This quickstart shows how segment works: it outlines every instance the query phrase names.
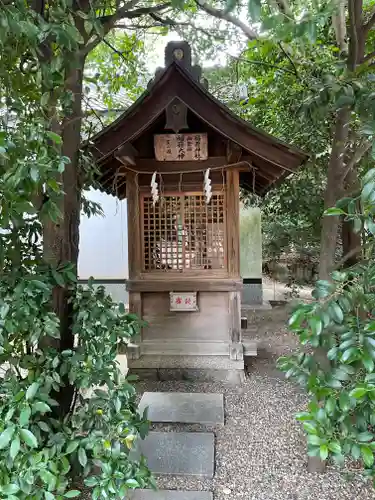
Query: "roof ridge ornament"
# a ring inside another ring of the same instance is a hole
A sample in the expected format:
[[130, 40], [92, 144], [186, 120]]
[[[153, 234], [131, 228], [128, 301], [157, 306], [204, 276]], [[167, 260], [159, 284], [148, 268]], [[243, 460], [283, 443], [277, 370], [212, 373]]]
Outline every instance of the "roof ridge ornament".
[[149, 82], [149, 86], [153, 84], [170, 65], [174, 63], [177, 64], [190, 74], [193, 79], [204, 86], [207, 90], [208, 84], [206, 79], [202, 77], [202, 69], [200, 65], [192, 65], [192, 51], [189, 43], [185, 41], [170, 41], [165, 48], [165, 56], [164, 58], [165, 68], [157, 68], [155, 74], [155, 78]]

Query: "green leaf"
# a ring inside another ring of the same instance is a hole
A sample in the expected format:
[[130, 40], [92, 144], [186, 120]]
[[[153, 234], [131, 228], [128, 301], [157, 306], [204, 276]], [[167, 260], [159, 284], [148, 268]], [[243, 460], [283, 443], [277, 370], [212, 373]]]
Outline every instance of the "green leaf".
[[45, 432], [51, 432], [51, 430], [49, 426], [48, 426], [46, 422], [42, 421], [39, 421], [38, 424], [39, 428]]
[[134, 479], [129, 479], [124, 483], [126, 484], [128, 488], [133, 488], [131, 489], [139, 488], [140, 486], [140, 484]]
[[42, 107], [46, 107], [48, 104], [50, 98], [50, 94], [49, 92], [45, 92], [42, 96], [41, 99], [41, 105]]
[[374, 362], [372, 358], [366, 355], [363, 355], [362, 360], [362, 362], [365, 368], [369, 373], [373, 372], [374, 368]]
[[12, 441], [10, 449], [10, 456], [12, 460], [14, 460], [18, 453], [20, 449], [20, 440], [18, 436], [15, 436], [15, 437]]
[[338, 380], [342, 381], [346, 381], [350, 379], [350, 375], [344, 370], [339, 368], [337, 368], [332, 371], [332, 376]]
[[353, 444], [351, 448], [351, 452], [352, 456], [355, 460], [358, 460], [360, 458], [361, 452], [360, 448], [357, 444]]
[[364, 185], [364, 186], [361, 193], [361, 198], [362, 202], [366, 202], [374, 191], [375, 191], [375, 180], [373, 180]]
[[1, 488], [1, 492], [9, 496], [10, 495], [12, 495], [18, 493], [20, 489], [18, 485], [16, 484], [7, 484]]
[[81, 492], [77, 490], [71, 490], [64, 494], [64, 498], [75, 498], [79, 496], [80, 496]]
[[255, 22], [259, 21], [259, 20], [261, 16], [261, 0], [248, 0], [248, 8], [249, 14], [252, 20]]
[[291, 328], [293, 328], [300, 325], [300, 324], [303, 319], [304, 315], [304, 311], [301, 307], [294, 312], [290, 318], [288, 323]]
[[338, 347], [332, 347], [327, 353], [327, 357], [329, 360], [333, 360], [336, 359], [338, 351]]
[[342, 309], [340, 307], [337, 302], [331, 302], [329, 307], [329, 311], [332, 318], [335, 322], [341, 324], [343, 321], [344, 317]]
[[325, 210], [323, 215], [326, 216], [335, 216], [344, 215], [345, 213], [345, 211], [337, 207], [333, 207]]
[[328, 444], [328, 446], [329, 450], [334, 453], [337, 454], [341, 454], [341, 447], [340, 443], [336, 441], [333, 441]]
[[322, 322], [320, 318], [316, 316], [309, 318], [309, 325], [314, 335], [318, 336], [321, 334], [323, 327], [323, 326]]
[[38, 168], [34, 165], [30, 168], [30, 175], [33, 182], [38, 182], [40, 177]]
[[10, 425], [12, 426], [6, 428], [0, 435], [0, 449], [3, 449], [7, 447], [12, 439], [15, 429], [14, 425]]
[[53, 269], [52, 271], [52, 275], [57, 285], [61, 286], [59, 287], [63, 287], [65, 286], [65, 282], [63, 277], [62, 274], [59, 273]]
[[21, 427], [22, 427], [26, 426], [29, 422], [29, 421], [31, 414], [31, 409], [29, 406], [25, 406], [21, 412], [19, 419], [19, 423]]
[[72, 453], [77, 449], [79, 445], [79, 441], [75, 440], [71, 442], [70, 442], [67, 447], [66, 452], [67, 454], [71, 454]]
[[355, 397], [354, 398], [358, 399], [362, 398], [366, 393], [367, 395], [367, 389], [359, 387], [358, 387], [354, 389], [349, 393], [350, 398], [351, 397]]
[[374, 457], [373, 452], [370, 447], [366, 445], [362, 445], [360, 448], [362, 457], [364, 462], [367, 467], [372, 467], [372, 466], [374, 462]]
[[344, 351], [344, 352], [341, 359], [342, 359], [343, 362], [347, 362], [354, 354], [358, 353], [358, 349], [354, 347], [352, 347], [348, 349]]
[[48, 130], [47, 135], [51, 141], [52, 140], [55, 144], [61, 144], [62, 142], [62, 137], [59, 135], [51, 131], [49, 131]]
[[51, 410], [51, 409], [46, 403], [42, 402], [36, 402], [33, 406], [33, 410], [36, 412], [44, 413], [52, 411]]
[[347, 412], [350, 409], [351, 405], [349, 395], [345, 392], [341, 392], [339, 399], [339, 405], [341, 409], [343, 412]]
[[320, 446], [320, 444], [322, 441], [319, 436], [318, 436], [315, 434], [309, 434], [307, 437], [308, 442], [314, 446]]
[[33, 382], [28, 388], [26, 392], [26, 400], [30, 400], [33, 399], [37, 392], [39, 388], [39, 384], [37, 382]]
[[374, 439], [374, 435], [371, 433], [367, 431], [360, 433], [357, 438], [359, 442], [369, 442], [373, 440]]
[[79, 448], [78, 453], [78, 459], [83, 468], [84, 467], [87, 465], [87, 456], [85, 451], [84, 448]]
[[357, 218], [354, 219], [353, 224], [353, 229], [354, 233], [359, 233], [362, 229], [363, 224], [361, 219], [357, 217]]
[[21, 429], [20, 432], [21, 439], [30, 447], [32, 448], [36, 448], [38, 445], [37, 439], [33, 433], [27, 429]]
[[336, 106], [338, 109], [343, 107], [345, 106], [349, 106], [353, 104], [354, 104], [355, 101], [353, 97], [351, 96], [346, 95], [342, 95], [337, 99], [336, 104]]
[[329, 452], [328, 447], [326, 444], [322, 444], [320, 447], [320, 457], [322, 461], [325, 461], [327, 459], [328, 455]]
[[[225, 12], [227, 12], [228, 13], [233, 11], [236, 8], [237, 4], [237, 0], [228, 0], [226, 1]], [[174, 7], [181, 8], [183, 4], [183, 0], [174, 0]]]

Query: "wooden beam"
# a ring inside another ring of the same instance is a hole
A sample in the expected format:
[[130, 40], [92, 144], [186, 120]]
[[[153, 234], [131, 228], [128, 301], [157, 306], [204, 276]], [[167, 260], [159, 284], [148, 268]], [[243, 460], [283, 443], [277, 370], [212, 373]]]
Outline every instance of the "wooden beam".
[[243, 151], [242, 152], [242, 147], [230, 140], [228, 140], [227, 143], [227, 152], [226, 156], [228, 164], [239, 162], [241, 158]]
[[136, 164], [136, 157], [138, 156], [138, 152], [130, 143], [126, 143], [116, 150], [113, 156], [117, 159], [123, 164], [126, 165], [130, 165], [135, 166]]
[[229, 334], [230, 348], [230, 359], [240, 361], [242, 361], [244, 355], [241, 335], [241, 303], [240, 292], [229, 292], [229, 302], [230, 328]]
[[[129, 292], [129, 312], [137, 315], [140, 320], [143, 316], [142, 297], [141, 293], [135, 292]], [[140, 351], [140, 345], [142, 341], [142, 329], [141, 327], [138, 334], [134, 336], [131, 340], [131, 344], [128, 345], [127, 352], [129, 359], [139, 359], [141, 354]]]
[[184, 276], [184, 279], [166, 279], [169, 275], [164, 272], [165, 278], [163, 279], [148, 279], [128, 280], [126, 284], [127, 286], [127, 290], [133, 292], [178, 292], [213, 291], [217, 292], [238, 291], [242, 289], [242, 280], [236, 280], [225, 278], [217, 278], [205, 279], [203, 280], [199, 278], [192, 279]]
[[234, 169], [229, 169], [226, 174], [227, 192], [226, 202], [227, 216], [226, 224], [227, 232], [227, 250], [228, 268], [229, 276], [237, 278], [240, 278], [240, 265], [239, 220], [240, 216], [239, 211], [239, 171]]
[[142, 267], [141, 230], [141, 224], [139, 194], [138, 184], [136, 178], [137, 174], [133, 172], [127, 172], [126, 179], [127, 212], [128, 218], [128, 253], [129, 275], [129, 279], [135, 279], [140, 275]]

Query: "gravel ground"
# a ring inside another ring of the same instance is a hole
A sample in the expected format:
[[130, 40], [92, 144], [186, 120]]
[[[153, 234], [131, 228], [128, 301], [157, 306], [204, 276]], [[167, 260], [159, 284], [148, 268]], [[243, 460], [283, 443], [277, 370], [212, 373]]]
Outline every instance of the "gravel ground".
[[353, 476], [350, 472], [329, 467], [327, 472], [321, 475], [308, 473], [306, 466], [305, 440], [298, 423], [294, 421], [293, 414], [303, 409], [306, 402], [305, 396], [295, 386], [279, 377], [270, 360], [259, 360], [254, 364], [246, 381], [242, 386], [236, 387], [215, 383], [159, 382], [150, 382], [139, 384], [139, 391], [219, 392], [225, 394], [225, 426], [206, 427], [181, 425], [165, 426], [154, 425], [154, 429], [175, 430], [210, 430], [215, 433], [216, 453], [216, 470], [213, 480], [185, 477], [158, 477], [159, 488], [183, 490], [209, 490], [214, 492], [214, 500], [242, 499], [251, 500], [360, 500], [375, 499], [373, 487], [359, 474]]

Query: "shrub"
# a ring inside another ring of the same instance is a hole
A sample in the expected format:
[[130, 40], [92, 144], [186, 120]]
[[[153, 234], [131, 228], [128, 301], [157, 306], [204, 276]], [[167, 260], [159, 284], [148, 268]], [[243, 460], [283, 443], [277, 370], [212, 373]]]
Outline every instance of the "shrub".
[[[59, 335], [59, 322], [50, 308], [53, 284], [49, 276], [32, 275], [15, 281], [12, 286], [4, 279], [0, 284], [0, 361], [3, 367], [0, 377], [0, 410], [1, 414], [0, 443], [0, 496], [9, 499], [48, 500], [78, 497], [81, 492], [70, 487], [74, 478], [83, 477], [85, 486], [91, 489], [93, 499], [124, 499], [128, 490], [154, 484], [145, 463], [132, 460], [129, 454], [135, 439], [146, 435], [148, 426], [146, 415], [140, 416], [136, 410], [134, 389], [131, 377], [124, 377], [116, 360], [119, 348], [139, 329], [139, 321], [135, 316], [126, 313], [123, 304], [116, 305], [101, 286], [95, 290], [90, 284], [88, 288], [76, 287], [73, 296], [75, 346], [58, 353], [52, 343]], [[56, 393], [74, 390], [71, 406], [66, 414], [62, 413], [56, 400]]]
[[290, 327], [298, 336], [303, 349], [289, 356], [280, 358], [278, 364], [287, 377], [295, 380], [307, 390], [310, 400], [307, 411], [298, 414], [297, 419], [301, 421], [307, 434], [308, 454], [325, 460], [331, 457], [341, 464], [346, 456], [361, 461], [366, 473], [374, 478], [375, 430], [375, 265], [373, 257], [373, 240], [375, 232], [374, 216], [375, 210], [375, 168], [364, 177], [361, 193], [355, 198], [341, 200], [336, 207], [327, 211], [327, 215], [341, 215], [352, 221], [357, 231], [364, 231], [363, 260], [349, 270], [333, 272], [331, 281], [319, 281], [313, 293], [314, 303], [299, 305], [289, 320]]

